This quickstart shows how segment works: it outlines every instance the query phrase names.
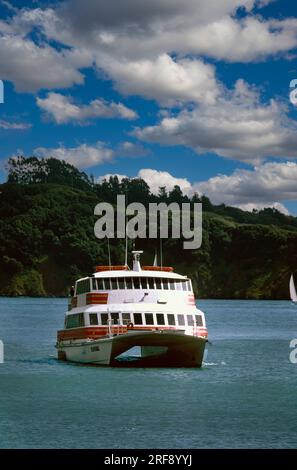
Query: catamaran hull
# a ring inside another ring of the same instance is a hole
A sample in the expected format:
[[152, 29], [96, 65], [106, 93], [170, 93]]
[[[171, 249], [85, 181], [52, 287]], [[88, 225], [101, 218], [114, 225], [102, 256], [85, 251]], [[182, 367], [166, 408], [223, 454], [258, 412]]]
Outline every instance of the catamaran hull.
[[[169, 367], [201, 367], [205, 348], [207, 340], [202, 337], [198, 337], [182, 334], [160, 331], [158, 332], [132, 332], [125, 334], [102, 339], [69, 344], [65, 345], [61, 344], [58, 347], [58, 358], [73, 362], [109, 366], [131, 366], [135, 365], [140, 366]], [[121, 354], [136, 346], [141, 346], [141, 356], [134, 361], [117, 359]]]

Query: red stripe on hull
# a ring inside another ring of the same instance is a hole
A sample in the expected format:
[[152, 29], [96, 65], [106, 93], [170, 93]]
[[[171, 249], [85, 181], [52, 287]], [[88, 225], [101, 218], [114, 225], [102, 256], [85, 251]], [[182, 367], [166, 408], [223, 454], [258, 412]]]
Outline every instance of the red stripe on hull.
[[[57, 335], [58, 341], [68, 340], [83, 339], [88, 339], [86, 338], [94, 339], [106, 336], [109, 334], [109, 326], [98, 326], [96, 327], [88, 327], [80, 328], [65, 330], [60, 330]], [[111, 333], [116, 334], [123, 334], [128, 332], [126, 331], [149, 331], [176, 330], [176, 328], [170, 327], [163, 327], [143, 326], [128, 328], [125, 326], [116, 326], [111, 328]], [[207, 338], [208, 334], [206, 329], [201, 328], [201, 329], [198, 328], [193, 331], [193, 335], [202, 337]]]

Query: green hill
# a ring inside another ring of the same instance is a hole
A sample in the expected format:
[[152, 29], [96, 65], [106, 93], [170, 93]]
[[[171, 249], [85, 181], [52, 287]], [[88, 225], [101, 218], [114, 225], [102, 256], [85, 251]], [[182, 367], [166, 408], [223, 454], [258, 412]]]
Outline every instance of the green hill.
[[[54, 159], [40, 160], [33, 158], [10, 161], [9, 166], [8, 181], [0, 186], [0, 295], [16, 296], [21, 295], [38, 296], [51, 295], [64, 296], [75, 279], [91, 272], [96, 264], [108, 264], [108, 258], [106, 241], [96, 239], [93, 232], [96, 219], [93, 214], [95, 205], [102, 201], [114, 203], [118, 193], [126, 194], [129, 202], [139, 201], [146, 205], [150, 202], [190, 202], [177, 186], [168, 193], [162, 187], [158, 196], [153, 195], [144, 181], [139, 179], [119, 181], [115, 177], [98, 185], [89, 177], [72, 166]], [[191, 202], [201, 201], [203, 205], [203, 246], [197, 250], [182, 250], [182, 240], [167, 239], [163, 243], [163, 265], [174, 265], [177, 272], [189, 275], [193, 281], [198, 297], [258, 299], [280, 299], [288, 297], [288, 284], [290, 273], [297, 269], [297, 218], [282, 214], [274, 209], [249, 212], [223, 205], [215, 206], [203, 195], [200, 200], [196, 194]], [[138, 239], [135, 247], [144, 250], [143, 263], [151, 265], [159, 240]], [[110, 240], [112, 264], [124, 264], [124, 242], [120, 240]]]

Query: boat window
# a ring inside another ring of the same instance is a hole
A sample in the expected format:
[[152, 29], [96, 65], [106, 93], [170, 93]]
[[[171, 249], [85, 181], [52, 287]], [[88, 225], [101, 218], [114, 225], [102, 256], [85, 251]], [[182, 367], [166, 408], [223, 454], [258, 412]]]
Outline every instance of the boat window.
[[98, 325], [98, 322], [97, 313], [93, 313], [89, 314], [90, 325]]
[[193, 316], [191, 315], [187, 315], [187, 320], [188, 326], [193, 326], [194, 324]]
[[203, 326], [203, 322], [202, 317], [201, 315], [195, 315], [196, 323], [197, 326]]
[[101, 278], [97, 279], [97, 286], [98, 290], [105, 290], [104, 284], [104, 280], [102, 278], [100, 279]]
[[163, 279], [163, 289], [168, 290], [168, 279]]
[[142, 325], [143, 323], [142, 318], [142, 314], [140, 313], [134, 313], [134, 323], [138, 325]]
[[140, 289], [140, 279], [136, 277], [134, 278], [133, 279], [134, 285], [134, 289]]
[[115, 278], [110, 278], [111, 288], [111, 289], [115, 289], [114, 290], [118, 288], [117, 285], [117, 279]]
[[79, 314], [68, 315], [66, 318], [66, 328], [76, 328], [84, 326], [84, 315], [83, 313], [79, 313]]
[[151, 313], [146, 313], [145, 316], [145, 321], [146, 325], [153, 325], [154, 323], [153, 314]]
[[119, 289], [125, 289], [125, 282], [124, 278], [118, 278], [118, 281]]
[[147, 278], [142, 277], [141, 280], [142, 285], [142, 289], [147, 289], [148, 287], [147, 282]]
[[174, 314], [168, 314], [168, 324], [171, 325], [175, 325], [175, 319]]
[[175, 283], [174, 279], [169, 279], [169, 282], [170, 290], [175, 290]]
[[126, 285], [127, 289], [132, 289], [132, 282], [131, 278], [126, 278]]
[[187, 285], [187, 281], [183, 281], [182, 284], [182, 288], [185, 292], [186, 291], [188, 290]]
[[106, 313], [102, 313], [101, 316], [101, 324], [103, 325], [107, 325], [108, 323], [108, 314]]
[[185, 320], [184, 315], [180, 314], [178, 314], [178, 325], [182, 326], [185, 325]]
[[95, 278], [92, 278], [92, 288], [93, 290], [97, 290], [97, 283]]
[[188, 280], [188, 290], [191, 291], [192, 291], [192, 287], [191, 282], [192, 281]]
[[131, 317], [130, 313], [122, 313], [122, 318], [123, 324], [127, 324], [131, 322]]
[[76, 289], [76, 295], [83, 294], [89, 292], [90, 292], [90, 279], [84, 279], [86, 280], [79, 281], [77, 282]]
[[156, 318], [157, 316], [157, 324], [160, 325], [165, 325], [165, 323], [164, 314], [157, 313]]
[[159, 278], [155, 278], [156, 289], [162, 289], [161, 279]]
[[181, 281], [179, 280], [177, 280], [175, 281], [176, 285], [176, 290], [182, 290]]
[[148, 288], [151, 289], [155, 289], [154, 280], [154, 278], [148, 278]]
[[111, 316], [112, 324], [117, 325], [118, 323], [119, 317], [119, 313], [113, 313], [115, 312], [111, 313]]
[[104, 280], [104, 284], [105, 290], [110, 290], [111, 288], [110, 278], [105, 278]]

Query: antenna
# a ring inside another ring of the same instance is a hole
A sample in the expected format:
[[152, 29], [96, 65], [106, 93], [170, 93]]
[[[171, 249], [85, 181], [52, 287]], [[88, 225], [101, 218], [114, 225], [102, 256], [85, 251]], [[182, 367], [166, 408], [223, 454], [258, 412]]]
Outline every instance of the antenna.
[[126, 206], [127, 192], [127, 188], [126, 190], [125, 209], [125, 262], [125, 266], [128, 266], [128, 243], [127, 226], [127, 221]]
[[155, 255], [154, 259], [153, 266], [158, 266], [157, 255], [157, 249], [155, 249]]

